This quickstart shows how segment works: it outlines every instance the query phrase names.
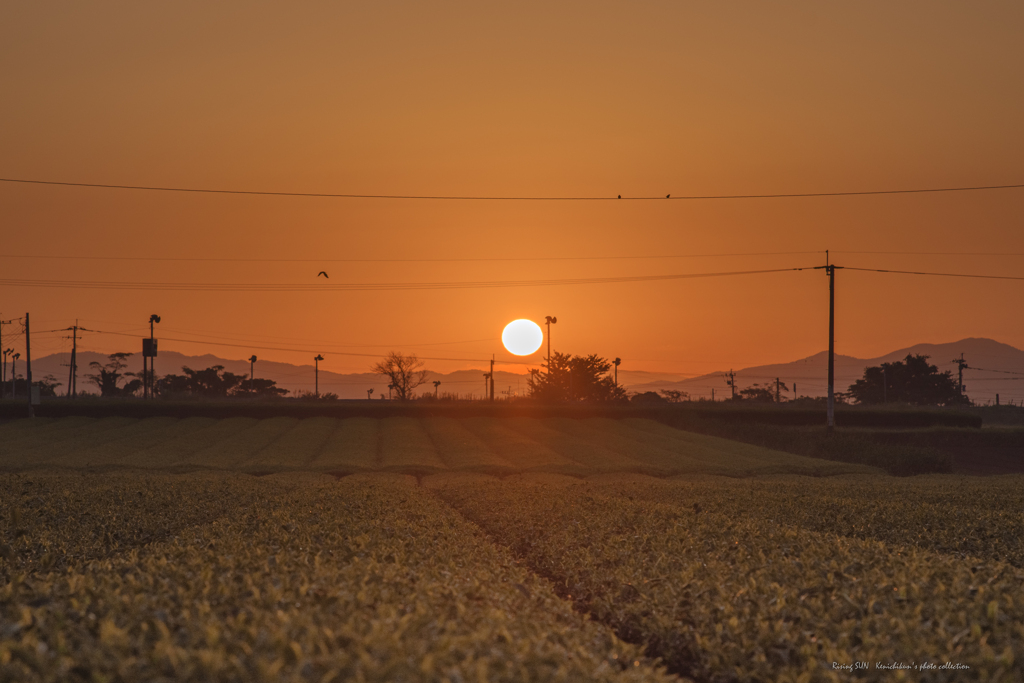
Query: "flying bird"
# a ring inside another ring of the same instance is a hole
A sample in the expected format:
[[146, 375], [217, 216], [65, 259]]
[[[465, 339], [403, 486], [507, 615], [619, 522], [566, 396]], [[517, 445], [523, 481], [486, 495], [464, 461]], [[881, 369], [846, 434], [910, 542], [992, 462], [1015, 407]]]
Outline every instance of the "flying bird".
[[318, 274], [318, 278], [321, 275], [329, 279], [329, 278], [328, 274], [324, 271], [320, 271]]

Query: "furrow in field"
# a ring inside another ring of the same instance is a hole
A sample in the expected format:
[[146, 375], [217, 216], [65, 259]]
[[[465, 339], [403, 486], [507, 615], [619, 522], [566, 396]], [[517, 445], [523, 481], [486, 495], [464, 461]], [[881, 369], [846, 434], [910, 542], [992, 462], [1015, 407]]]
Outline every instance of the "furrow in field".
[[191, 526], [207, 523], [239, 507], [251, 505], [269, 486], [257, 487], [257, 480], [249, 475], [219, 472], [206, 472], [183, 475], [131, 472], [96, 474], [42, 471], [15, 475], [0, 475], [0, 578], [30, 571], [48, 572], [125, 552], [138, 546], [166, 539]]
[[581, 439], [574, 435], [563, 432], [550, 425], [548, 419], [526, 418], [505, 418], [506, 425], [517, 432], [546, 446], [568, 460], [577, 463], [582, 471], [588, 473], [611, 471], [628, 471], [641, 469], [641, 463], [600, 443]]
[[340, 419], [322, 447], [309, 464], [310, 469], [318, 471], [343, 472], [353, 472], [374, 469], [379, 466], [379, 420], [359, 417]]
[[246, 468], [270, 471], [306, 468], [315, 459], [337, 427], [339, 420], [335, 418], [316, 417], [301, 419], [297, 425], [254, 455], [246, 464]]
[[440, 458], [447, 468], [453, 470], [466, 470], [480, 472], [508, 472], [514, 469], [510, 464], [481, 439], [463, 426], [462, 421], [445, 417], [424, 418], [421, 423], [432, 440]]
[[520, 567], [512, 556], [409, 478], [379, 475], [346, 477], [339, 482], [312, 481], [254, 504], [223, 494], [236, 505], [236, 513], [125, 555], [0, 585], [0, 623], [27, 625], [7, 630], [0, 644], [0, 678], [15, 680], [62, 680], [72, 670], [93, 680], [526, 681], [669, 682], [669, 678], [631, 647], [557, 597], [549, 584]]
[[43, 466], [65, 454], [69, 448], [88, 448], [108, 443], [133, 433], [131, 429], [140, 421], [136, 418], [108, 417], [99, 419], [69, 430], [61, 430], [52, 438], [40, 438], [34, 445], [26, 444], [17, 448], [6, 460], [20, 469]]
[[703, 467], [699, 460], [680, 452], [661, 447], [656, 440], [650, 438], [645, 434], [622, 424], [621, 420], [606, 418], [575, 419], [565, 418], [547, 418], [544, 423], [549, 427], [557, 430], [583, 443], [615, 451], [636, 464], [632, 470], [657, 475], [666, 475], [702, 471]]
[[251, 427], [238, 432], [217, 444], [199, 451], [184, 459], [181, 464], [225, 469], [238, 468], [246, 468], [250, 458], [296, 425], [299, 420], [289, 417], [275, 417], [256, 421]]
[[533, 570], [548, 577], [587, 612], [633, 642], [643, 642], [650, 653], [662, 657], [671, 670], [705, 681], [751, 681], [770, 680], [849, 681], [849, 675], [832, 664], [871, 663], [867, 676], [889, 681], [888, 671], [875, 668], [877, 663], [958, 663], [968, 669], [927, 672], [926, 680], [1018, 680], [1014, 661], [1024, 645], [1024, 574], [1001, 562], [980, 563], [916, 549], [804, 530], [781, 524], [758, 511], [745, 515], [740, 509], [717, 513], [718, 502], [709, 494], [698, 508], [686, 509], [647, 501], [644, 487], [638, 484], [631, 497], [605, 495], [601, 487], [574, 480], [542, 484], [521, 480], [464, 483], [438, 476], [424, 482], [499, 541], [515, 550]]
[[477, 417], [460, 420], [461, 425], [480, 439], [517, 471], [526, 471], [539, 469], [580, 474], [586, 473], [578, 463], [565, 457], [543, 444], [509, 427], [506, 418]]
[[[634, 497], [687, 509], [697, 504], [710, 511], [729, 516], [750, 515], [817, 532], [882, 541], [897, 546], [911, 546], [958, 557], [972, 557], [1024, 566], [1024, 507], [1001, 504], [988, 509], [977, 507], [976, 500], [955, 496], [955, 489], [964, 487], [964, 483], [935, 480], [921, 482], [907, 479], [852, 477], [828, 478], [782, 477], [725, 480], [710, 477], [692, 481], [675, 480], [607, 483], [601, 490], [613, 495]], [[1018, 497], [1024, 476], [1016, 476], [1007, 481], [988, 478], [969, 488], [975, 499]]]
[[139, 451], [168, 439], [173, 438], [188, 430], [191, 425], [182, 426], [179, 419], [171, 417], [154, 417], [142, 419], [133, 425], [119, 430], [116, 438], [99, 445], [80, 447], [74, 443], [67, 443], [65, 452], [49, 461], [48, 466], [73, 468], [90, 467], [101, 467], [113, 465]]
[[446, 469], [430, 437], [417, 418], [397, 417], [388, 417], [380, 420], [379, 444], [381, 456], [380, 469], [390, 471], [415, 473], [440, 471]]
[[235, 418], [219, 419], [199, 417], [190, 417], [182, 420], [185, 433], [175, 438], [167, 440], [135, 453], [126, 464], [142, 468], [157, 468], [180, 467], [193, 454], [233, 439], [236, 434], [251, 427], [258, 422], [252, 418]]

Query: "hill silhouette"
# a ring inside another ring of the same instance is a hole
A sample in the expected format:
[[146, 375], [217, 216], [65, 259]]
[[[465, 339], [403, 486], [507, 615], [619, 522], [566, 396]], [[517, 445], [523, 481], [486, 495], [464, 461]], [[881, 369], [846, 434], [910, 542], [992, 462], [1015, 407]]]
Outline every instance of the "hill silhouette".
[[[923, 343], [899, 349], [875, 358], [863, 359], [836, 354], [836, 389], [842, 392], [862, 375], [865, 367], [903, 359], [908, 354], [926, 354], [939, 369], [956, 371], [956, 365], [951, 361], [962, 353], [972, 369], [965, 370], [964, 380], [968, 395], [978, 403], [991, 402], [999, 392], [1002, 402], [1024, 401], [1024, 351], [988, 338], [968, 338], [948, 343]], [[793, 397], [793, 385], [800, 396], [824, 396], [826, 388], [827, 352], [823, 351], [796, 361], [735, 369], [737, 388], [743, 388], [758, 383], [773, 382], [777, 376], [790, 387], [789, 398]], [[630, 370], [620, 367], [619, 380], [631, 392], [656, 391], [674, 389], [686, 391], [694, 398], [710, 398], [712, 387], [718, 400], [730, 395], [723, 375], [728, 369], [688, 378], [681, 374]], [[342, 398], [366, 398], [367, 389], [374, 388], [373, 399], [387, 394], [387, 382], [373, 373], [335, 373], [320, 368], [320, 392], [335, 392]], [[222, 364], [230, 372], [249, 375], [248, 360], [221, 358], [211, 354], [191, 356], [171, 351], [162, 351], [156, 365], [157, 374], [180, 373], [183, 365], [196, 369]], [[275, 380], [282, 387], [292, 392], [313, 390], [314, 370], [313, 364], [303, 365], [261, 360], [256, 364], [256, 376]], [[484, 390], [483, 373], [486, 367], [447, 373], [428, 371], [427, 382], [420, 391], [432, 390], [432, 381], [441, 380], [440, 391], [481, 398]], [[58, 391], [65, 391], [68, 375], [67, 354], [53, 354], [33, 360], [33, 373], [37, 378], [53, 373], [63, 384]], [[526, 394], [529, 375], [495, 370], [495, 388], [497, 396], [507, 392]], [[83, 351], [79, 356], [79, 390], [95, 391], [84, 379], [90, 361], [106, 361], [106, 355]], [[129, 359], [129, 372], [141, 370], [141, 358], [136, 354]]]

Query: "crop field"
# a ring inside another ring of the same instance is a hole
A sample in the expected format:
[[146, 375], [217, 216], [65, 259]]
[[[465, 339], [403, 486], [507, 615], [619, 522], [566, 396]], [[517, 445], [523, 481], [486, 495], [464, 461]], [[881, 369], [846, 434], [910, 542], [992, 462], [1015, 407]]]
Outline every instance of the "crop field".
[[68, 418], [13, 421], [0, 427], [0, 471], [12, 472], [45, 469], [99, 470], [150, 469], [182, 472], [201, 469], [267, 473], [293, 471], [323, 472], [337, 475], [381, 471], [421, 476], [453, 470], [494, 474], [545, 472], [584, 476], [605, 472], [630, 472], [664, 476], [703, 473], [743, 476], [778, 473], [829, 475], [876, 471], [864, 466], [809, 458], [719, 438], [681, 431], [650, 420], [498, 418], [323, 418], [278, 417], [260, 420], [244, 417], [219, 419], [158, 417], [144, 418]]
[[1024, 681], [1024, 475], [975, 478], [940, 474], [900, 479], [863, 466], [816, 460], [677, 430], [646, 420], [450, 418], [64, 419], [9, 422], [0, 431], [0, 681], [699, 681]]

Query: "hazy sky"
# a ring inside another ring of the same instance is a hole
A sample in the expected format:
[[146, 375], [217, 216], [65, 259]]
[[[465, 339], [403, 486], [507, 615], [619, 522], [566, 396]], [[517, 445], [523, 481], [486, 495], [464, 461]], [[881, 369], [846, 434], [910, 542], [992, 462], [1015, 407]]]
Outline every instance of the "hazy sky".
[[[1024, 4], [1008, 2], [710, 3], [298, 3], [1, 3], [0, 24], [0, 177], [96, 183], [305, 192], [437, 195], [643, 196], [816, 192], [1024, 183]], [[838, 198], [629, 202], [510, 202], [340, 199], [185, 194], [0, 184], [1, 279], [194, 283], [317, 283], [316, 272], [326, 269], [332, 284], [580, 278], [765, 269], [824, 264], [824, 253], [674, 258], [699, 254], [833, 251], [839, 265], [1024, 276], [1024, 257], [846, 254], [853, 251], [1024, 252], [1024, 190]], [[442, 358], [507, 358], [498, 339], [506, 321], [556, 315], [555, 349], [623, 358], [623, 367], [695, 373], [801, 358], [827, 346], [827, 280], [821, 270], [712, 279], [545, 287], [367, 292], [208, 292], [41, 288], [0, 284], [0, 315], [5, 320], [32, 311], [35, 356], [68, 348], [59, 333], [41, 333], [79, 321], [91, 329], [140, 334], [151, 312], [163, 316], [158, 336], [236, 343], [239, 347], [163, 341], [161, 349], [304, 362], [322, 351], [327, 370], [364, 371], [373, 358], [338, 354], [402, 350]], [[910, 344], [985, 335], [1024, 348], [1023, 283], [837, 272], [837, 352], [868, 358]], [[610, 256], [658, 257], [631, 260], [344, 262], [337, 259], [521, 259]], [[137, 351], [137, 338], [85, 334], [82, 349]], [[310, 262], [84, 260], [56, 256], [267, 259], [314, 259]], [[447, 371], [480, 363], [430, 361], [430, 368]]]

